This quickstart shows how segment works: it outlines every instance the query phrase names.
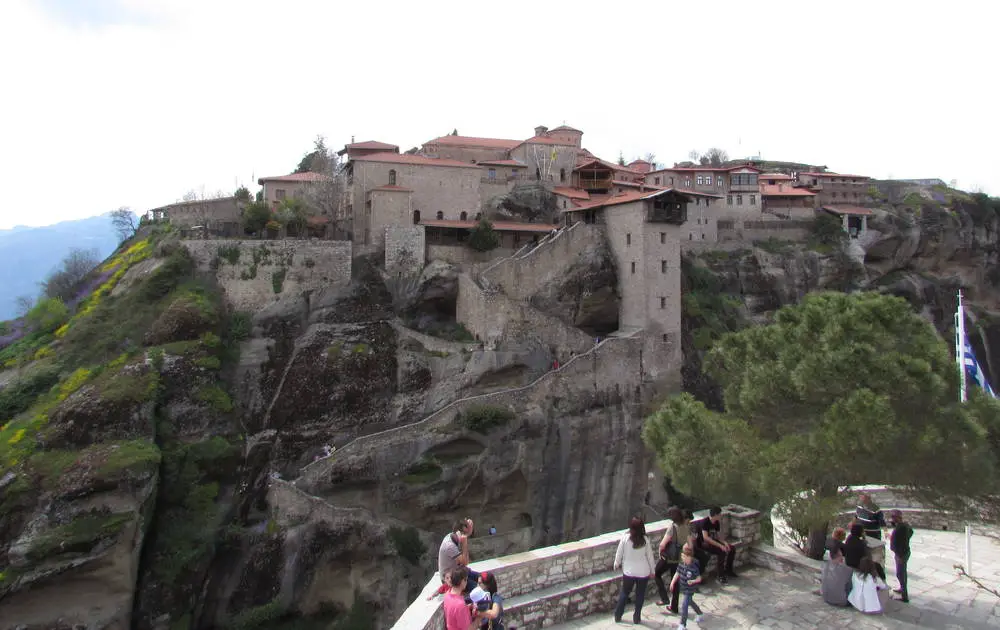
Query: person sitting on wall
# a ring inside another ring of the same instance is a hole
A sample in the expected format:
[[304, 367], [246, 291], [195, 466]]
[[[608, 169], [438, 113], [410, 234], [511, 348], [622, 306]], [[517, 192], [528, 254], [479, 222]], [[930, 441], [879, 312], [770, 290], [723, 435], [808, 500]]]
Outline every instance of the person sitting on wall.
[[821, 595], [826, 603], [837, 606], [849, 606], [849, 594], [851, 590], [854, 570], [845, 564], [843, 554], [838, 546], [830, 551], [830, 558], [824, 563], [821, 582]]
[[844, 556], [844, 560], [846, 565], [855, 569], [859, 567], [861, 560], [869, 554], [869, 549], [864, 537], [864, 529], [862, 524], [855, 522], [850, 526], [850, 534], [843, 544], [842, 551]]
[[442, 581], [447, 573], [457, 570], [461, 574], [463, 569], [468, 578], [466, 582], [466, 593], [470, 592], [479, 581], [479, 573], [469, 568], [470, 559], [468, 548], [468, 539], [474, 531], [474, 524], [471, 518], [463, 518], [457, 522], [452, 532], [445, 536], [439, 549], [438, 568]]
[[835, 551], [839, 552], [842, 557], [843, 553], [843, 546], [848, 532], [842, 527], [836, 527], [833, 531], [831, 535], [827, 540], [825, 547], [827, 553], [827, 557], [831, 557]]
[[709, 511], [709, 517], [698, 522], [695, 531], [697, 538], [695, 549], [695, 554], [700, 564], [702, 574], [706, 573], [708, 561], [711, 555], [717, 556], [719, 582], [723, 584], [728, 583], [728, 578], [737, 576], [733, 569], [735, 558], [735, 548], [726, 542], [721, 530], [721, 519], [722, 509], [718, 506], [712, 506]]

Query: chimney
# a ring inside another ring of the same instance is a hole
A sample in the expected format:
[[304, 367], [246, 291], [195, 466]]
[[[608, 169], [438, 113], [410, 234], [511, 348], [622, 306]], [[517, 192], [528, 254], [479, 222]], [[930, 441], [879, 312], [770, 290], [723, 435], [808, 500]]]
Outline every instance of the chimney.
[[351, 143], [354, 144], [355, 142], [355, 137], [353, 134], [351, 137]]
[[534, 130], [534, 134], [536, 137], [541, 136], [543, 136], [548, 130], [549, 129], [545, 126], [537, 126]]

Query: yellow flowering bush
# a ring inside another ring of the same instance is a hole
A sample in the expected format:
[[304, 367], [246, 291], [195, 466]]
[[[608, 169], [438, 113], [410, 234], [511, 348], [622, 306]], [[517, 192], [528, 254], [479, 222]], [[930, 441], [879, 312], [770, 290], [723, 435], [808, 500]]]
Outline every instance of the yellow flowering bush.
[[25, 429], [23, 428], [17, 430], [13, 436], [8, 440], [8, 444], [14, 445], [21, 441], [25, 433]]
[[65, 382], [60, 385], [59, 391], [57, 397], [57, 402], [62, 402], [70, 395], [81, 387], [87, 381], [91, 374], [90, 370], [83, 368], [79, 368], [70, 375]]

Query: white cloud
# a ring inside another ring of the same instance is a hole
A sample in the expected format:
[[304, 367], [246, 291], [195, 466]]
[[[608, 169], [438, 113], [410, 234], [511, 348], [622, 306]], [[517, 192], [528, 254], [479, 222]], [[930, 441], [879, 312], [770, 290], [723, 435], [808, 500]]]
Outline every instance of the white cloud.
[[536, 124], [568, 124], [585, 130], [584, 146], [611, 159], [621, 150], [628, 159], [652, 151], [662, 163], [685, 159], [690, 149], [721, 146], [732, 154], [823, 163], [835, 170], [885, 177], [939, 177], [1000, 194], [1000, 170], [993, 152], [1000, 139], [993, 108], [998, 93], [991, 29], [1000, 15], [996, 3], [865, 2], [679, 3], [503, 2], [263, 2], [228, 0], [104, 0], [90, 5], [58, 0], [7, 0], [0, 8], [0, 22], [8, 26], [0, 44], [0, 66], [6, 85], [0, 128], [0, 167], [7, 177], [0, 226], [42, 224], [100, 213], [125, 204], [141, 210], [177, 200], [187, 189], [230, 190], [256, 176], [289, 172], [319, 133], [335, 147], [351, 139], [380, 139], [408, 148], [456, 128], [463, 134], [526, 138]]

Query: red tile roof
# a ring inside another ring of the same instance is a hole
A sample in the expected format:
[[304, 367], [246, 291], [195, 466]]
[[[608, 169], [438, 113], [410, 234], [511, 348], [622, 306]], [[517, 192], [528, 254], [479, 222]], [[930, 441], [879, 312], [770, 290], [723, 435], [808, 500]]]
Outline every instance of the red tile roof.
[[[545, 224], [522, 223], [510, 222], [491, 222], [494, 230], [499, 231], [528, 232], [547, 233], [557, 229], [558, 226]], [[418, 225], [451, 229], [472, 229], [477, 225], [477, 221], [445, 220], [422, 220]]]
[[760, 173], [761, 169], [747, 165], [735, 165], [737, 166], [723, 167], [700, 166], [686, 167], [675, 167], [660, 169], [650, 172], [657, 173], [668, 171], [679, 172], [729, 172], [735, 170], [746, 169]]
[[517, 144], [517, 146], [524, 144], [545, 144], [567, 146], [575, 146], [574, 143], [564, 140], [542, 136], [535, 136]]
[[839, 173], [825, 172], [803, 172], [799, 174], [801, 175], [817, 177], [832, 177], [847, 178], [870, 179], [870, 177], [861, 175], [843, 174]]
[[258, 184], [263, 185], [264, 182], [274, 181], [283, 182], [311, 182], [328, 180], [329, 178], [325, 174], [312, 172], [303, 172], [301, 173], [293, 173], [288, 175], [264, 177], [258, 178]]
[[561, 211], [564, 212], [572, 212], [615, 205], [624, 204], [646, 199], [652, 198], [671, 191], [688, 196], [706, 198], [722, 198], [721, 195], [708, 194], [695, 191], [672, 188], [664, 188], [662, 189], [647, 191], [627, 191], [619, 194], [597, 197], [595, 196], [591, 202], [581, 204], [574, 208], [568, 208]]
[[837, 206], [830, 205], [821, 207], [825, 210], [836, 214], [843, 215], [866, 216], [874, 215], [874, 213], [871, 209], [857, 206]]
[[584, 199], [589, 200], [591, 197], [589, 193], [584, 190], [575, 188], [565, 187], [553, 187], [552, 191], [554, 194], [570, 198], [571, 199]]
[[369, 150], [375, 149], [387, 151], [399, 150], [399, 146], [377, 141], [364, 141], [362, 142], [346, 144], [343, 150], [338, 151], [338, 155], [343, 155], [352, 149]]
[[526, 164], [517, 160], [510, 159], [512, 160], [500, 160], [480, 161], [479, 164], [482, 165], [511, 166], [514, 167], [526, 167]]
[[582, 131], [565, 125], [561, 125], [551, 130], [549, 130], [550, 132], [555, 131], [570, 131], [577, 132], [582, 134]]
[[439, 144], [449, 146], [458, 146], [503, 149], [511, 149], [521, 144], [521, 141], [516, 140], [460, 136], [456, 135], [447, 135], [430, 140], [426, 144]]
[[652, 169], [652, 164], [645, 160], [640, 159], [630, 162], [627, 166], [633, 170], [642, 173], [649, 173]]
[[764, 196], [798, 197], [815, 196], [815, 193], [805, 188], [797, 187], [793, 187], [787, 184], [777, 184], [773, 185], [765, 184], [760, 184], [760, 193]]
[[387, 153], [377, 153], [373, 154], [355, 157], [352, 161], [367, 161], [387, 163], [394, 163], [445, 167], [462, 167], [479, 169], [478, 165], [468, 163], [455, 160], [435, 158], [420, 155]]
[[596, 165], [616, 171], [636, 174], [637, 175], [642, 175], [642, 172], [618, 164], [609, 162], [595, 157], [581, 159], [583, 160], [578, 159], [574, 170], [576, 170], [594, 165]]
[[378, 191], [401, 192], [413, 192], [412, 189], [402, 187], [394, 185], [384, 185], [370, 189], [373, 191]]

